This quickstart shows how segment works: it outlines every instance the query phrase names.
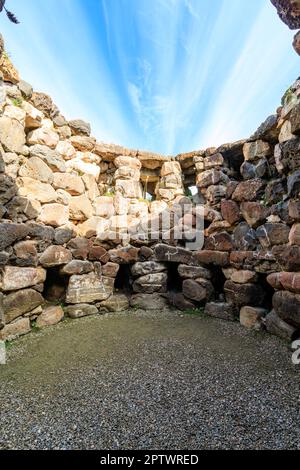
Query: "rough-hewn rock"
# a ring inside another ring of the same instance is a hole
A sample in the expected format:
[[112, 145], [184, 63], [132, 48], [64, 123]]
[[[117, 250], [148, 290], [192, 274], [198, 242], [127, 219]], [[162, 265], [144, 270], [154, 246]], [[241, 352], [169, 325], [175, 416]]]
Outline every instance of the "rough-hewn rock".
[[29, 318], [20, 318], [15, 321], [7, 325], [1, 330], [0, 331], [0, 340], [9, 341], [26, 334], [30, 332], [31, 330], [30, 322]]
[[167, 288], [167, 274], [159, 272], [159, 273], [148, 274], [137, 279], [135, 281], [133, 284], [133, 288], [134, 292], [139, 293], [144, 293], [151, 294], [155, 292], [166, 292]]
[[64, 264], [68, 264], [72, 259], [72, 253], [67, 249], [63, 247], [55, 245], [48, 247], [45, 251], [40, 257], [39, 261], [42, 266], [47, 268], [56, 266], [60, 266]]
[[228, 302], [239, 307], [246, 306], [259, 306], [263, 305], [265, 298], [265, 294], [264, 290], [262, 286], [258, 284], [247, 283], [245, 284], [241, 284], [230, 281], [226, 281], [224, 286], [224, 290], [227, 302]]
[[121, 312], [126, 311], [129, 307], [129, 301], [127, 296], [121, 293], [115, 293], [110, 297], [106, 300], [98, 304], [99, 311], [100, 313], [111, 312]]
[[159, 310], [157, 311], [164, 309], [167, 305], [167, 299], [161, 295], [157, 293], [150, 294], [142, 293], [140, 294], [136, 294], [132, 295], [130, 299], [130, 303], [131, 307], [135, 308], [139, 308], [143, 310]]
[[262, 329], [263, 326], [262, 319], [267, 315], [268, 311], [264, 309], [261, 308], [245, 306], [240, 311], [240, 321], [241, 325], [248, 329], [253, 329], [257, 331]]
[[280, 337], [283, 339], [290, 341], [292, 340], [297, 330], [292, 326], [287, 323], [280, 318], [274, 310], [271, 312], [266, 316], [265, 323], [266, 328], [269, 333]]
[[31, 267], [22, 267], [6, 266], [3, 271], [2, 278], [2, 282], [1, 287], [3, 291], [14, 291], [25, 288], [37, 285], [44, 282], [46, 278], [46, 272], [43, 268], [39, 267], [35, 268]]
[[90, 303], [105, 300], [113, 293], [114, 279], [100, 276], [96, 273], [88, 273], [90, 274], [79, 275], [75, 275], [71, 276], [68, 287], [67, 292], [66, 298], [66, 302], [71, 304]]
[[3, 301], [3, 307], [5, 316], [5, 320], [6, 324], [10, 323], [16, 319], [24, 314], [33, 310], [37, 307], [43, 304], [44, 299], [40, 293], [33, 289], [23, 289], [25, 290], [20, 290], [7, 295]]
[[296, 328], [300, 328], [300, 295], [285, 291], [279, 291], [274, 294], [273, 299], [273, 307], [275, 311], [279, 316], [283, 320], [287, 323], [295, 327]]
[[205, 314], [212, 317], [218, 318], [229, 321], [235, 321], [237, 318], [238, 314], [238, 310], [236, 306], [229, 303], [220, 302], [210, 302], [206, 304], [205, 309]]
[[80, 318], [87, 316], [94, 315], [98, 313], [98, 309], [95, 305], [85, 304], [78, 304], [76, 305], [70, 305], [65, 308], [65, 314], [71, 318], [75, 319]]
[[42, 313], [37, 319], [36, 321], [36, 325], [38, 328], [42, 328], [54, 325], [58, 323], [62, 320], [64, 316], [64, 312], [61, 306], [51, 306], [46, 308], [45, 308]]

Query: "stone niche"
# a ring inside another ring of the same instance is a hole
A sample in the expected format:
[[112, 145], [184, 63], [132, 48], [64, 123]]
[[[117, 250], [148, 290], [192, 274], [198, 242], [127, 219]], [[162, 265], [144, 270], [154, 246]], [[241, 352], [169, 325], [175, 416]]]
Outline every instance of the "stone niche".
[[209, 316], [231, 321], [239, 321], [246, 328], [267, 331], [289, 340], [298, 336], [300, 322], [300, 81], [295, 82], [283, 98], [281, 107], [260, 126], [254, 134], [245, 140], [175, 156], [166, 156], [99, 142], [91, 134], [90, 125], [82, 120], [67, 121], [48, 95], [34, 92], [30, 85], [20, 79], [12, 64], [2, 61], [0, 79], [0, 338], [7, 340], [29, 333], [34, 325], [43, 328], [56, 324], [66, 317], [75, 318], [112, 312], [120, 312], [133, 308], [161, 310], [168, 306], [178, 309], [203, 311]]

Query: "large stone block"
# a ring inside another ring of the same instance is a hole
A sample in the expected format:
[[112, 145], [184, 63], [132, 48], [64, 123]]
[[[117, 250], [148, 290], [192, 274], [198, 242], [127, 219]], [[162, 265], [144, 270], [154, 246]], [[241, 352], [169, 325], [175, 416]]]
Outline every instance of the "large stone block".
[[197, 266], [199, 263], [197, 260], [195, 253], [180, 247], [176, 247], [163, 244], [159, 244], [155, 246], [154, 251], [155, 258], [159, 261], [164, 262], [171, 262]]
[[17, 318], [33, 310], [37, 307], [43, 304], [44, 300], [40, 293], [33, 289], [25, 289], [6, 295], [3, 301], [3, 306], [5, 317], [6, 324], [10, 323]]
[[259, 202], [243, 202], [240, 207], [241, 211], [242, 214], [247, 223], [252, 227], [256, 227], [266, 221], [266, 219], [270, 214], [270, 210], [264, 206]]
[[90, 303], [105, 300], [113, 293], [114, 279], [100, 276], [96, 273], [91, 273], [83, 275], [75, 275], [71, 276], [68, 287], [67, 292], [66, 298], [66, 302], [71, 304]]
[[265, 142], [261, 140], [258, 140], [254, 142], [245, 143], [243, 149], [243, 153], [246, 161], [253, 161], [257, 159], [271, 155], [272, 151], [271, 147], [268, 142]]
[[48, 268], [49, 267], [59, 266], [65, 264], [67, 264], [72, 261], [72, 252], [67, 249], [61, 246], [53, 245], [46, 249], [42, 255], [41, 255], [39, 260], [41, 265]]
[[273, 299], [273, 307], [275, 311], [279, 316], [283, 320], [287, 323], [295, 327], [296, 328], [300, 328], [300, 295], [285, 291], [279, 291], [274, 294]]
[[42, 182], [52, 184], [53, 182], [53, 173], [46, 163], [42, 162], [44, 161], [37, 157], [30, 157], [21, 167], [19, 171], [19, 176], [23, 177], [27, 177], [38, 180]]
[[5, 115], [0, 118], [0, 141], [7, 152], [11, 152], [22, 153], [25, 142], [25, 134], [23, 125], [15, 119], [11, 119]]
[[284, 224], [278, 223], [267, 223], [256, 230], [256, 234], [261, 244], [265, 248], [275, 245], [279, 245], [288, 243], [289, 237], [290, 228]]
[[63, 319], [64, 315], [64, 312], [61, 306], [49, 306], [43, 310], [42, 314], [38, 317], [36, 321], [36, 325], [38, 328], [42, 328], [54, 325], [58, 323]]
[[249, 201], [254, 201], [259, 199], [263, 192], [265, 185], [262, 179], [257, 178], [249, 181], [245, 181], [238, 184], [232, 196], [232, 199], [238, 202]]
[[41, 127], [30, 132], [27, 136], [27, 144], [32, 145], [44, 145], [52, 149], [55, 149], [59, 141], [59, 137], [58, 135], [54, 130], [47, 127]]
[[280, 272], [278, 273], [273, 273], [271, 274], [267, 277], [267, 281], [274, 289], [279, 290], [287, 290], [295, 293], [300, 294], [300, 273]]
[[98, 304], [97, 304], [100, 313], [113, 312], [121, 312], [126, 311], [129, 307], [129, 300], [127, 296], [121, 293], [114, 293], [113, 295], [106, 300]]
[[0, 252], [9, 246], [13, 245], [16, 241], [24, 239], [29, 233], [29, 230], [27, 226], [23, 224], [17, 224], [1, 223], [0, 226]]
[[166, 270], [167, 269], [165, 265], [164, 264], [153, 261], [148, 261], [144, 262], [138, 262], [133, 265], [131, 269], [132, 275], [135, 277], [142, 276], [153, 273], [159, 273]]
[[19, 188], [19, 195], [31, 199], [36, 200], [44, 204], [47, 203], [52, 203], [57, 201], [57, 195], [53, 187], [49, 184], [41, 182], [31, 178], [25, 177], [21, 177], [17, 179], [17, 185]]
[[93, 207], [88, 197], [84, 194], [85, 195], [71, 197], [69, 201], [69, 206], [70, 218], [71, 220], [84, 221], [91, 218], [93, 215]]
[[13, 291], [33, 286], [40, 284], [44, 282], [46, 278], [46, 270], [40, 267], [35, 268], [31, 267], [24, 267], [6, 266], [3, 270], [2, 279], [2, 284], [1, 286], [3, 291]]
[[87, 274], [93, 271], [94, 269], [93, 263], [89, 262], [90, 261], [76, 260], [72, 260], [60, 270], [61, 274], [70, 276], [75, 274], [79, 275], [82, 274]]
[[56, 227], [60, 227], [67, 224], [69, 220], [69, 211], [68, 207], [61, 204], [46, 204], [42, 206], [40, 214], [38, 218], [38, 221], [50, 226]]
[[241, 216], [239, 207], [237, 203], [233, 201], [229, 200], [223, 200], [221, 203], [221, 209], [222, 217], [231, 225], [233, 225], [241, 219]]
[[85, 304], [79, 304], [77, 305], [70, 305], [65, 308], [65, 314], [71, 318], [74, 319], [81, 318], [87, 316], [95, 315], [98, 313], [98, 309], [95, 305]]
[[115, 263], [120, 264], [129, 264], [134, 263], [138, 261], [139, 249], [136, 248], [131, 246], [130, 246], [122, 248], [116, 249], [114, 249], [109, 251], [110, 260]]
[[236, 306], [228, 303], [220, 302], [210, 302], [206, 304], [205, 309], [205, 314], [212, 317], [218, 318], [229, 321], [234, 321], [237, 319], [238, 315], [238, 310]]
[[264, 309], [255, 307], [244, 306], [240, 311], [240, 321], [241, 325], [248, 329], [252, 330], [252, 329], [257, 331], [262, 329], [263, 325], [263, 319], [267, 315], [268, 311]]
[[190, 300], [197, 302], [205, 301], [208, 297], [208, 293], [206, 288], [194, 280], [190, 279], [187, 279], [183, 281], [183, 292], [184, 296]]
[[131, 307], [135, 308], [139, 308], [143, 310], [155, 310], [160, 311], [166, 307], [167, 306], [167, 302], [166, 298], [161, 295], [157, 293], [150, 294], [142, 293], [140, 294], [136, 294], [132, 295], [130, 299], [130, 303]]
[[90, 124], [82, 120], [78, 119], [74, 120], [72, 120], [68, 122], [69, 127], [71, 128], [72, 134], [73, 135], [90, 136], [91, 132], [91, 128]]
[[227, 302], [239, 307], [248, 306], [262, 306], [264, 302], [265, 298], [265, 293], [263, 288], [261, 285], [248, 283], [244, 284], [235, 283], [231, 281], [226, 281], [224, 286], [224, 290]]
[[14, 322], [7, 325], [1, 330], [0, 331], [0, 340], [7, 341], [9, 341], [26, 334], [30, 332], [31, 330], [30, 322], [29, 318], [20, 318], [15, 321]]
[[85, 190], [85, 187], [82, 178], [79, 176], [67, 173], [54, 173], [54, 180], [53, 185], [55, 189], [62, 189], [64, 190], [73, 196], [75, 196], [83, 194]]
[[200, 278], [207, 279], [211, 279], [211, 272], [207, 269], [204, 268], [200, 266], [179, 265], [178, 270], [178, 272], [181, 277], [185, 279], [195, 279]]
[[151, 294], [157, 292], [163, 293], [167, 291], [167, 273], [154, 273], [152, 274], [148, 274], [137, 279], [133, 284], [133, 288], [134, 292], [139, 293], [144, 293]]
[[35, 157], [39, 158], [45, 162], [54, 172], [59, 172], [64, 173], [66, 170], [66, 166], [64, 160], [60, 154], [56, 151], [55, 151], [44, 145], [35, 145], [30, 148], [30, 153], [31, 157]]
[[280, 337], [285, 340], [290, 341], [292, 340], [297, 330], [292, 326], [287, 323], [280, 318], [274, 310], [268, 314], [265, 320], [265, 324], [266, 328], [269, 333], [277, 336]]

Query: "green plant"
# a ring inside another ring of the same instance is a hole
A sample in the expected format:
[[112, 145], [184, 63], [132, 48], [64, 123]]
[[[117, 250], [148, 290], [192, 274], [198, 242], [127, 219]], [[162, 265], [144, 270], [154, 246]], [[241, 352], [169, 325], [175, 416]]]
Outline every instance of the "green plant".
[[21, 107], [23, 103], [23, 99], [20, 97], [12, 99], [12, 101], [13, 105], [17, 107]]
[[191, 309], [187, 309], [182, 312], [183, 314], [188, 315], [203, 316], [204, 314], [204, 307], [198, 307], [200, 308]]
[[281, 103], [283, 107], [285, 104], [289, 104], [289, 103], [292, 99], [294, 95], [294, 92], [292, 87], [289, 87], [286, 91], [282, 98]]
[[37, 333], [38, 331], [39, 333], [40, 329], [36, 324], [36, 321], [32, 321], [31, 323], [32, 331], [33, 332]]
[[104, 196], [107, 197], [114, 197], [115, 195], [116, 194], [112, 191], [109, 191], [105, 193]]

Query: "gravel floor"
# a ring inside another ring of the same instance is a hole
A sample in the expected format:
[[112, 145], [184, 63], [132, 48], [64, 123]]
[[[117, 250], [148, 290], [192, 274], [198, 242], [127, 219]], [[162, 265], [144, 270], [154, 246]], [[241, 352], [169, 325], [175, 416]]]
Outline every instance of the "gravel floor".
[[115, 316], [92, 317], [70, 322], [66, 321], [54, 327], [18, 340], [10, 347], [8, 364], [0, 367], [0, 449], [259, 449], [300, 449], [300, 416], [299, 369], [292, 364], [290, 346], [276, 338], [265, 334], [248, 332], [238, 325], [203, 317], [183, 316], [176, 312], [136, 313]]

